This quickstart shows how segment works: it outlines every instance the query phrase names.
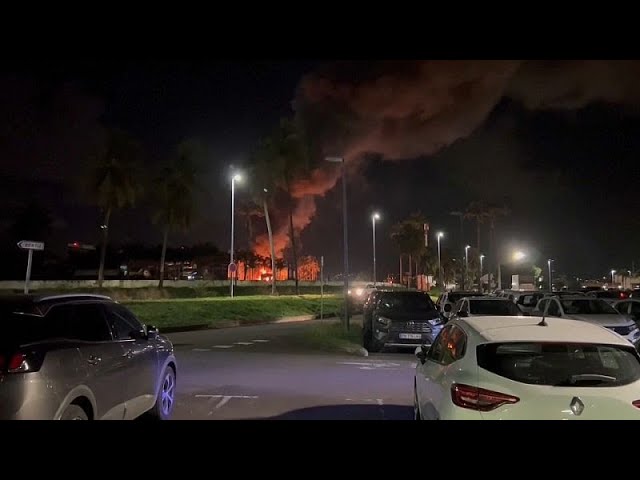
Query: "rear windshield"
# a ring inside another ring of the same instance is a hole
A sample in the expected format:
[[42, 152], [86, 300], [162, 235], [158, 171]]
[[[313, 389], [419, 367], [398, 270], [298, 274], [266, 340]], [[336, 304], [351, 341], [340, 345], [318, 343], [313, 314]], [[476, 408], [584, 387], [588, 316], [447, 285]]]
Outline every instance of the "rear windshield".
[[454, 303], [461, 299], [461, 298], [473, 296], [477, 297], [479, 296], [483, 296], [483, 295], [479, 293], [467, 292], [452, 292], [448, 294], [448, 301], [452, 303]]
[[610, 305], [606, 302], [600, 299], [590, 299], [586, 298], [584, 299], [575, 299], [571, 300], [567, 299], [561, 299], [561, 302], [564, 312], [569, 315], [574, 314], [618, 314], [618, 312]]
[[44, 320], [42, 317], [9, 313], [0, 314], [0, 346], [16, 346], [41, 341], [48, 337], [48, 333], [45, 329]]
[[397, 310], [416, 311], [427, 311], [436, 310], [435, 306], [430, 297], [426, 294], [415, 292], [387, 292], [382, 294], [380, 301], [380, 307]]
[[484, 344], [477, 347], [478, 366], [498, 375], [520, 383], [536, 385], [582, 387], [605, 387], [627, 385], [640, 379], [640, 361], [633, 347], [628, 347], [613, 345], [566, 343], [548, 343], [517, 342], [513, 343], [496, 343]]
[[521, 310], [511, 301], [507, 300], [470, 300], [470, 313], [477, 315], [494, 315], [513, 316], [522, 314]]
[[539, 299], [543, 297], [543, 295], [541, 294], [522, 294], [524, 295], [520, 295], [518, 299], [517, 304], [520, 305], [527, 307], [534, 307], [536, 306]]

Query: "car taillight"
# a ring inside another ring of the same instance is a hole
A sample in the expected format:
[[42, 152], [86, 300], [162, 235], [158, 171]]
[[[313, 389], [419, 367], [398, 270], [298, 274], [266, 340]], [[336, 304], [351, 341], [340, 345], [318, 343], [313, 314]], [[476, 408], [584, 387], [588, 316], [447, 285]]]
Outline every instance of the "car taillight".
[[636, 400], [632, 402], [632, 405], [637, 408], [640, 408], [640, 400]]
[[9, 373], [21, 373], [38, 371], [42, 365], [44, 356], [41, 352], [18, 352], [8, 356], [0, 356], [0, 370]]
[[453, 403], [460, 407], [484, 412], [493, 410], [505, 404], [514, 404], [519, 402], [520, 398], [510, 395], [462, 384], [453, 384], [451, 388], [451, 395]]

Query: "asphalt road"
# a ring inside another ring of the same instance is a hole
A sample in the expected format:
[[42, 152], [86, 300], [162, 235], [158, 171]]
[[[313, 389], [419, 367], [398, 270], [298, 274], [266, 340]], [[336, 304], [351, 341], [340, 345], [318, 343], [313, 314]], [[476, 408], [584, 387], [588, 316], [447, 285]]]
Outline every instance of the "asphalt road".
[[178, 420], [261, 419], [353, 419], [412, 419], [412, 387], [415, 358], [410, 352], [376, 354], [368, 357], [306, 352], [293, 346], [289, 336], [310, 327], [313, 322], [301, 322], [178, 333], [168, 335], [174, 343], [178, 365], [178, 396], [173, 418]]

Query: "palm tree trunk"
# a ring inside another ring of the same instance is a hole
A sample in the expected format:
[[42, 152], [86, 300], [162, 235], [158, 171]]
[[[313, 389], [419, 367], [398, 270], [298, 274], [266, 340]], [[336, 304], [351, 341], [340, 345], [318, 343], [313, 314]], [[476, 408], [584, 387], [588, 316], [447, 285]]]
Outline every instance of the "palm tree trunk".
[[100, 261], [98, 275], [98, 287], [102, 287], [104, 279], [104, 271], [106, 256], [106, 251], [108, 239], [108, 234], [110, 218], [112, 210], [110, 206], [106, 212], [103, 223], [103, 239], [101, 249]]
[[271, 225], [267, 202], [266, 197], [263, 201], [263, 206], [265, 215], [265, 219], [269, 238], [270, 251], [271, 255], [271, 267], [272, 271], [271, 286], [272, 286], [271, 293], [272, 295], [276, 295], [276, 267], [275, 250], [274, 245]]
[[163, 237], [163, 241], [161, 253], [160, 266], [160, 277], [158, 287], [163, 288], [164, 277], [166, 252], [168, 239], [169, 230], [169, 226], [167, 223], [164, 228]]
[[289, 231], [291, 244], [292, 254], [293, 268], [295, 284], [295, 294], [299, 295], [298, 275], [297, 256], [296, 246], [295, 241], [295, 237], [293, 225], [291, 204], [290, 203], [289, 216]]

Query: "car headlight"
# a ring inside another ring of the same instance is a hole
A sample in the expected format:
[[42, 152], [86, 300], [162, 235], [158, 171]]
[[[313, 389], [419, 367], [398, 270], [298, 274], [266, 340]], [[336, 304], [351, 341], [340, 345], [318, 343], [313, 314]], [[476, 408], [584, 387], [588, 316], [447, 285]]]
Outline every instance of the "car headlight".
[[378, 322], [382, 324], [387, 326], [391, 324], [391, 319], [381, 316], [380, 315], [377, 319]]
[[428, 320], [428, 323], [432, 325], [433, 326], [440, 325], [442, 322], [443, 321], [439, 318], [436, 318]]
[[364, 292], [365, 291], [361, 288], [357, 288], [356, 291], [356, 295], [358, 296], [362, 296]]
[[631, 327], [630, 328], [630, 334], [637, 334], [640, 329], [636, 324], [635, 326]]

